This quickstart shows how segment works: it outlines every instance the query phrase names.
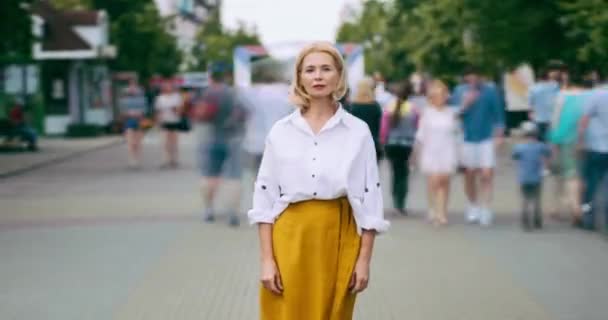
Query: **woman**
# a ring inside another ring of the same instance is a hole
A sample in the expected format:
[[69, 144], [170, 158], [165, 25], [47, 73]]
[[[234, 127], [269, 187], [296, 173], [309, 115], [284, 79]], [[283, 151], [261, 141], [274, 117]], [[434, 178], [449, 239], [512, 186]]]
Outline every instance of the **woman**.
[[178, 152], [178, 134], [181, 127], [180, 122], [180, 111], [183, 106], [183, 100], [179, 93], [175, 91], [174, 87], [171, 83], [167, 82], [163, 84], [161, 93], [157, 98], [155, 104], [155, 108], [157, 111], [157, 122], [160, 123], [165, 135], [165, 158], [164, 163], [160, 168], [176, 168], [178, 164], [177, 156]]
[[419, 112], [419, 108], [412, 103], [409, 99], [412, 92], [410, 82], [403, 82], [397, 91], [397, 100], [389, 105], [383, 116], [381, 134], [381, 143], [385, 145], [386, 155], [390, 163], [392, 171], [392, 188], [393, 206], [401, 215], [407, 215], [406, 206], [406, 201], [408, 189], [409, 171], [409, 160], [414, 142]]
[[450, 183], [450, 177], [455, 171], [457, 167], [456, 136], [458, 127], [457, 114], [454, 108], [446, 106], [449, 95], [449, 91], [446, 85], [440, 81], [433, 81], [428, 88], [429, 107], [423, 111], [416, 136], [415, 153], [419, 154], [419, 163], [421, 171], [427, 175], [429, 207], [429, 220], [436, 226], [447, 224], [447, 207]]
[[377, 158], [379, 159], [381, 155], [381, 147], [379, 141], [380, 126], [382, 117], [382, 109], [376, 101], [373, 86], [373, 79], [364, 78], [358, 83], [355, 97], [352, 102], [351, 107], [351, 114], [365, 122], [368, 126], [371, 132], [374, 142]]
[[119, 100], [119, 103], [124, 121], [124, 132], [128, 150], [128, 162], [129, 168], [135, 169], [140, 167], [142, 155], [142, 142], [144, 134], [141, 122], [144, 118], [147, 106], [144, 91], [137, 84], [135, 80], [131, 80], [128, 87], [124, 91]]
[[368, 284], [372, 251], [376, 233], [386, 231], [390, 225], [383, 217], [382, 193], [380, 186], [373, 139], [365, 123], [345, 111], [338, 102], [347, 89], [344, 63], [340, 53], [329, 43], [319, 42], [306, 46], [297, 57], [290, 99], [299, 109], [275, 124], [268, 135], [253, 197], [253, 207], [248, 213], [251, 222], [258, 224], [261, 249], [261, 319], [268, 320], [352, 319], [356, 294], [365, 290]]
[[556, 107], [552, 116], [551, 129], [547, 138], [553, 147], [553, 169], [556, 179], [555, 201], [553, 201], [554, 207], [551, 214], [554, 218], [558, 218], [561, 210], [564, 206], [569, 212], [573, 225], [579, 224], [581, 219], [581, 201], [580, 196], [582, 192], [582, 186], [579, 175], [579, 157], [577, 149], [578, 135], [578, 124], [584, 113], [584, 103], [590, 93], [588, 84], [582, 83], [579, 85], [576, 84], [562, 89], [557, 99]]

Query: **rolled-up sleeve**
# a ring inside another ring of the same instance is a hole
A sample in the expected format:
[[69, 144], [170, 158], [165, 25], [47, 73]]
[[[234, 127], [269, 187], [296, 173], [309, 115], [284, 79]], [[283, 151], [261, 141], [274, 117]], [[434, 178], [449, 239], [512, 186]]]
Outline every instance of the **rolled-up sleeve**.
[[253, 202], [252, 209], [248, 211], [248, 216], [250, 224], [263, 223], [274, 223], [275, 217], [272, 210], [276, 200], [280, 197], [280, 193], [277, 176], [273, 170], [276, 168], [275, 163], [275, 156], [271, 142], [267, 139], [265, 144], [265, 148], [262, 159], [257, 178], [254, 185]]
[[364, 148], [365, 160], [365, 190], [362, 204], [363, 208], [362, 213], [358, 220], [359, 226], [361, 229], [368, 230], [374, 230], [380, 233], [386, 232], [391, 224], [388, 221], [384, 219], [383, 200], [382, 195], [382, 188], [380, 182], [375, 150], [371, 134], [366, 140]]

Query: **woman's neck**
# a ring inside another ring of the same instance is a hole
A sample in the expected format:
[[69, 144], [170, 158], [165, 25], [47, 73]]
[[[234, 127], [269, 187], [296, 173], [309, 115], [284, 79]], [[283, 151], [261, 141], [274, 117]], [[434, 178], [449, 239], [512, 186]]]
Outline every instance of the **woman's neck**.
[[306, 112], [306, 117], [313, 119], [327, 119], [334, 115], [336, 111], [338, 106], [335, 102], [330, 99], [320, 99], [318, 100], [312, 100]]
[[438, 104], [432, 103], [431, 105], [434, 109], [439, 110], [443, 110], [445, 108], [445, 104]]

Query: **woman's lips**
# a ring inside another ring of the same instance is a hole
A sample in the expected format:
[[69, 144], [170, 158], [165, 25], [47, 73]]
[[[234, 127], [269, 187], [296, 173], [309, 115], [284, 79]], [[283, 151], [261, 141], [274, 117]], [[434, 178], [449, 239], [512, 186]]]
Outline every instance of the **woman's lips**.
[[313, 88], [318, 90], [323, 89], [327, 86], [325, 85], [313, 85]]

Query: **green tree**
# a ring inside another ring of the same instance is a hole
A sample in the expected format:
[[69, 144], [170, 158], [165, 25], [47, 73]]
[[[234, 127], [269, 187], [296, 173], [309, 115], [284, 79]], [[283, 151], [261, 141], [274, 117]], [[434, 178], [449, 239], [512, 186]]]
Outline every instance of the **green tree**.
[[249, 27], [243, 23], [239, 23], [238, 27], [234, 30], [229, 30], [222, 26], [218, 17], [216, 16], [209, 20], [202, 26], [197, 36], [197, 41], [200, 45], [196, 47], [193, 53], [198, 59], [198, 65], [190, 67], [191, 69], [200, 70], [205, 70], [209, 63], [216, 62], [221, 62], [230, 65], [232, 64], [234, 50], [237, 46], [244, 45], [258, 45], [261, 43], [256, 29]]
[[31, 23], [30, 14], [22, 4], [29, 4], [32, 0], [2, 0], [0, 3], [0, 12], [2, 12], [2, 17], [0, 21], [0, 65], [10, 63], [28, 61], [31, 57], [31, 50], [33, 38], [31, 32]]
[[164, 23], [161, 19], [156, 8], [153, 3], [145, 3], [141, 8], [131, 7], [132, 12], [126, 12], [114, 18], [111, 24], [111, 40], [118, 48], [118, 56], [110, 62], [113, 70], [133, 70], [138, 72], [143, 79], [148, 79], [152, 74], [159, 73], [167, 76], [176, 72], [181, 60], [181, 54], [173, 37], [166, 32]]
[[370, 73], [378, 71], [385, 75], [390, 77], [394, 72], [394, 65], [386, 58], [392, 45], [388, 42], [388, 21], [390, 6], [383, 1], [375, 0], [368, 0], [363, 3], [362, 8], [358, 11], [351, 8], [352, 16], [339, 27], [336, 38], [336, 42], [354, 42], [364, 45], [365, 49], [366, 72]]
[[576, 61], [580, 69], [587, 69], [597, 68], [604, 72], [608, 71], [608, 3], [604, 0], [562, 0], [559, 4], [563, 13], [560, 21], [564, 26], [566, 38], [575, 49], [572, 55], [574, 56], [572, 60]]
[[92, 0], [52, 0], [51, 2], [56, 8], [63, 9], [88, 9], [92, 7]]

